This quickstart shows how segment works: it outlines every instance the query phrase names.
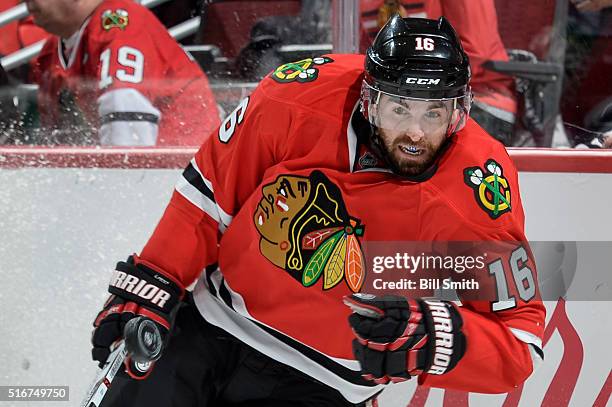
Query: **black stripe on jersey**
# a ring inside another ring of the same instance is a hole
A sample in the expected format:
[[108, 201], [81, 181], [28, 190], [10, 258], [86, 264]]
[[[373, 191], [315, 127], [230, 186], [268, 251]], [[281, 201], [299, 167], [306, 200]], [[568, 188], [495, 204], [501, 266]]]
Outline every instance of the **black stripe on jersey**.
[[105, 115], [101, 117], [101, 125], [106, 124], [111, 122], [120, 121], [144, 121], [153, 123], [158, 124], [159, 120], [159, 116], [153, 114], [140, 112], [114, 112]]
[[214, 264], [207, 266], [205, 270], [205, 274], [209, 290], [213, 296], [217, 297], [217, 291], [212, 281], [211, 275], [218, 269], [218, 265], [219, 264], [215, 263]]
[[377, 386], [376, 383], [363, 379], [360, 372], [354, 371], [339, 364], [311, 348], [289, 337], [254, 320], [249, 319], [249, 320], [268, 333], [305, 356], [309, 359], [315, 362], [344, 380], [357, 385], [369, 387]]
[[188, 182], [209, 199], [213, 202], [215, 202], [214, 193], [207, 187], [202, 178], [198, 172], [190, 162], [185, 169], [182, 175]]
[[214, 272], [218, 270], [217, 264], [213, 264], [214, 268], [211, 266], [207, 267], [206, 272], [206, 278], [209, 292], [214, 296], [218, 298], [224, 302], [228, 307], [235, 311], [232, 301], [230, 292], [225, 284], [225, 280], [223, 277], [220, 284], [218, 291], [214, 284], [211, 277]]
[[544, 354], [543, 350], [539, 347], [533, 344], [528, 344], [528, 345], [533, 347], [534, 351], [539, 355], [542, 360], [544, 360]]
[[235, 311], [234, 306], [233, 308], [232, 302], [231, 295], [225, 284], [225, 279], [223, 278], [220, 285], [219, 290], [219, 295], [220, 297], [228, 307]]

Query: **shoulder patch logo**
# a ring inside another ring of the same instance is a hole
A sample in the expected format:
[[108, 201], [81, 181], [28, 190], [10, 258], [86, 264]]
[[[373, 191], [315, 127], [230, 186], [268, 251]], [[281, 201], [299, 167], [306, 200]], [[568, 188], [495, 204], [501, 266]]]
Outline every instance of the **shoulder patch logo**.
[[116, 10], [105, 10], [102, 14], [101, 18], [102, 20], [102, 27], [105, 31], [109, 31], [113, 28], [118, 28], [124, 30], [128, 26], [129, 22], [128, 12], [123, 9], [118, 9]]
[[280, 83], [288, 83], [295, 82], [304, 83], [313, 81], [317, 79], [319, 70], [317, 66], [333, 62], [332, 58], [324, 57], [318, 57], [314, 58], [310, 58], [290, 63], [284, 64], [275, 69], [271, 74], [272, 79]]
[[496, 219], [504, 213], [511, 211], [511, 193], [509, 184], [507, 180], [503, 175], [503, 169], [495, 160], [489, 159], [485, 164], [485, 168], [475, 167], [469, 167], [464, 170], [464, 180], [466, 184], [474, 190], [476, 200], [479, 205], [492, 219]]
[[320, 171], [313, 171], [308, 177], [289, 175], [279, 175], [274, 182], [262, 186], [262, 198], [255, 209], [254, 218], [255, 227], [260, 235], [259, 247], [262, 255], [275, 265], [287, 272], [305, 287], [313, 286], [323, 276], [323, 290], [329, 290], [344, 280], [352, 292], [359, 292], [364, 282], [366, 273], [364, 256], [358, 238], [363, 236], [365, 227], [358, 219], [349, 216], [339, 188], [334, 184]]

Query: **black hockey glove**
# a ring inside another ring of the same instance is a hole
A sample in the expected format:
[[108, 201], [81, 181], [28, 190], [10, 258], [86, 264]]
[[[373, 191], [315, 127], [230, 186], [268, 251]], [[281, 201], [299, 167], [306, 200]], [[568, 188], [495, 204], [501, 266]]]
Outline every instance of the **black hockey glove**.
[[353, 311], [349, 318], [349, 322], [357, 339], [353, 340], [353, 352], [356, 358], [360, 362], [364, 378], [379, 384], [394, 383], [408, 380], [412, 377], [422, 373], [443, 374], [454, 368], [465, 352], [466, 340], [462, 330], [462, 318], [453, 304], [447, 301], [412, 299], [390, 295], [377, 297], [369, 294], [355, 294], [345, 297], [344, 301]]
[[[145, 265], [134, 256], [130, 256], [126, 262], [119, 262], [113, 275], [108, 290], [111, 294], [105, 303], [103, 309], [97, 316], [94, 322], [94, 329], [92, 335], [92, 358], [100, 363], [101, 368], [110, 354], [112, 345], [123, 337], [124, 327], [129, 320], [138, 316], [143, 316], [152, 320], [157, 324], [165, 343], [171, 328], [173, 317], [185, 290], [180, 283], [166, 274]], [[141, 365], [127, 358], [126, 363], [126, 372], [134, 378], [141, 379], [150, 373], [151, 369], [137, 369]]]

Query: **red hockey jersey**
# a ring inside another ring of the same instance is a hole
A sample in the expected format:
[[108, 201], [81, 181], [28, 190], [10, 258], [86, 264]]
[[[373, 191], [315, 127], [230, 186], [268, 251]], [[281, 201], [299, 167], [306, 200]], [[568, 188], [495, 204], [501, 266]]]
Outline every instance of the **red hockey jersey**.
[[[415, 179], [400, 178], [388, 170], [364, 144], [358, 102], [363, 73], [363, 55], [331, 55], [283, 65], [262, 81], [253, 94], [242, 101], [192, 159], [180, 178], [165, 214], [141, 254], [143, 260], [172, 274], [187, 286], [197, 279], [194, 297], [202, 316], [269, 356], [294, 367], [339, 390], [350, 402], [361, 402], [382, 388], [362, 380], [351, 350], [352, 332], [346, 320], [350, 312], [342, 303], [342, 296], [367, 289], [369, 266], [362, 247], [370, 242], [429, 241], [496, 241], [519, 242], [511, 251], [493, 254], [491, 260], [509, 280], [503, 280], [504, 291], [493, 301], [464, 301], [461, 308], [468, 351], [453, 371], [440, 376], [420, 375], [420, 384], [479, 392], [507, 392], [532, 373], [532, 358], [541, 348], [545, 311], [536, 294], [535, 268], [523, 232], [524, 217], [515, 169], [503, 146], [470, 120], [462, 131], [450, 138], [436, 165]], [[528, 275], [521, 290], [516, 288], [507, 264], [512, 256], [519, 258], [513, 267]], [[479, 277], [485, 287], [497, 287], [495, 276], [485, 271]]]
[[[47, 41], [35, 64], [33, 78], [40, 85], [39, 102], [42, 126], [81, 129], [88, 126], [97, 129], [108, 126], [107, 132], [115, 133], [97, 141], [102, 144], [154, 144], [164, 146], [187, 145], [200, 145], [204, 139], [219, 123], [217, 107], [206, 77], [197, 64], [186, 54], [152, 13], [144, 7], [130, 0], [106, 0], [100, 4], [71, 40], [75, 42], [68, 55], [64, 57], [65, 45], [56, 35]], [[145, 122], [158, 127], [151, 143], [131, 143], [129, 132], [134, 132], [138, 122]], [[74, 143], [85, 142], [77, 139]], [[132, 128], [125, 123], [132, 123]]]

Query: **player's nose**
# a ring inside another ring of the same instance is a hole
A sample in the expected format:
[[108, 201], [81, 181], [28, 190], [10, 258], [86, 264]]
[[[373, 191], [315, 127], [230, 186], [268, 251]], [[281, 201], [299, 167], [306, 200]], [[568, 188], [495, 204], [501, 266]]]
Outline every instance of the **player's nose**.
[[404, 135], [408, 137], [412, 142], [416, 143], [420, 141], [424, 138], [425, 134], [424, 132], [418, 124], [412, 124], [404, 129]]

